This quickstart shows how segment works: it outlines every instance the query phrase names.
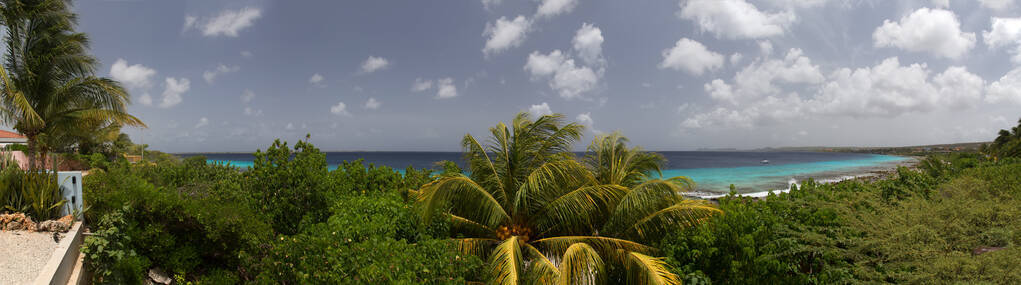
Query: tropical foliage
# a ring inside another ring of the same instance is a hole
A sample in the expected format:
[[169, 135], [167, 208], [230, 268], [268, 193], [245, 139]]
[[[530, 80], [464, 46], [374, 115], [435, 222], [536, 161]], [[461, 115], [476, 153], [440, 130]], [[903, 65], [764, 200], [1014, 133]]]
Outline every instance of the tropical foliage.
[[0, 17], [6, 33], [3, 38], [6, 53], [0, 72], [2, 97], [0, 101], [0, 119], [28, 138], [30, 168], [36, 169], [37, 155], [45, 158], [47, 153], [54, 150], [67, 148], [82, 141], [88, 142], [91, 136], [109, 133], [121, 126], [145, 126], [140, 120], [125, 111], [130, 98], [119, 82], [95, 75], [97, 60], [87, 53], [88, 39], [85, 34], [74, 31], [77, 19], [69, 6], [69, 1], [61, 0], [0, 0]]
[[37, 221], [41, 221], [58, 217], [66, 202], [61, 194], [55, 173], [43, 172], [27, 172], [15, 167], [7, 167], [0, 170], [0, 213], [11, 212], [18, 212], [23, 213]]
[[1008, 130], [1006, 129], [1001, 129], [998, 133], [998, 135], [991, 144], [985, 147], [984, 152], [998, 158], [1013, 157], [1021, 157], [1021, 119], [1018, 120], [1018, 125]]
[[581, 137], [582, 126], [564, 122], [561, 114], [550, 115], [531, 120], [527, 113], [519, 113], [509, 125], [501, 123], [490, 129], [490, 139], [484, 144], [470, 134], [462, 139], [469, 174], [450, 173], [412, 192], [417, 201], [423, 225], [437, 218], [450, 221], [453, 233], [462, 250], [488, 259], [489, 282], [503, 284], [533, 283], [592, 284], [611, 283], [676, 284], [679, 280], [656, 255], [657, 250], [650, 245], [671, 229], [696, 225], [720, 211], [704, 201], [685, 200], [679, 193], [690, 189], [694, 183], [683, 177], [661, 179], [653, 175], [663, 161], [661, 157], [628, 147], [624, 138], [617, 134], [597, 137], [589, 147], [589, 154], [579, 162], [570, 151], [573, 142]]

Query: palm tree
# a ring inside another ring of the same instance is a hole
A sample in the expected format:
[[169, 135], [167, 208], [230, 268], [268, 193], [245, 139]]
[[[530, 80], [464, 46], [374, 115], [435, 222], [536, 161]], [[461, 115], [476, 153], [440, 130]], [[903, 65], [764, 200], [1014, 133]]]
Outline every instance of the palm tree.
[[3, 40], [7, 50], [0, 73], [2, 80], [2, 120], [27, 137], [30, 163], [30, 168], [35, 169], [37, 153], [43, 157], [61, 141], [55, 141], [65, 133], [92, 126], [112, 124], [145, 127], [141, 120], [125, 112], [131, 98], [119, 83], [111, 79], [95, 76], [96, 59], [87, 54], [88, 40], [86, 35], [74, 31], [77, 19], [66, 0], [0, 0], [0, 18], [7, 32]]
[[663, 158], [649, 155], [636, 148], [628, 149], [624, 138], [617, 134], [598, 137], [589, 148], [588, 168], [572, 156], [571, 144], [581, 137], [582, 126], [573, 123], [564, 124], [562, 114], [543, 116], [532, 121], [526, 113], [519, 113], [510, 126], [501, 123], [490, 129], [491, 136], [485, 145], [468, 133], [462, 141], [470, 174], [447, 174], [413, 192], [424, 226], [437, 216], [449, 219], [461, 250], [488, 258], [488, 272], [493, 283], [505, 284], [534, 283], [590, 283], [679, 284], [678, 277], [670, 272], [663, 260], [653, 257], [657, 250], [648, 245], [659, 240], [666, 231], [702, 222], [719, 210], [702, 201], [684, 200], [678, 193], [693, 185], [687, 178], [653, 179], [646, 172], [658, 168]]

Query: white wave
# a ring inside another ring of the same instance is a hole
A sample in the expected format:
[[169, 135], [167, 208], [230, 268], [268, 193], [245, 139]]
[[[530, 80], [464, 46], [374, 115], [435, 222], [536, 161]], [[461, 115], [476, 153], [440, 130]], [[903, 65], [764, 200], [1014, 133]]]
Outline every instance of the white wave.
[[[791, 186], [797, 186], [800, 190], [801, 186], [801, 183], [792, 177], [787, 183], [788, 187], [784, 189], [777, 189], [769, 191], [764, 191], [744, 193], [739, 193], [735, 195], [741, 197], [762, 198], [766, 197], [771, 193], [776, 194], [787, 193], [791, 191]], [[865, 177], [875, 176], [873, 174], [864, 174], [860, 175], [848, 175], [832, 178], [822, 179], [816, 180], [817, 183], [826, 184], [834, 183], [849, 180]], [[697, 198], [712, 200], [721, 198], [726, 196], [729, 194], [724, 194], [704, 192], [690, 192], [685, 194], [686, 196], [699, 197]]]

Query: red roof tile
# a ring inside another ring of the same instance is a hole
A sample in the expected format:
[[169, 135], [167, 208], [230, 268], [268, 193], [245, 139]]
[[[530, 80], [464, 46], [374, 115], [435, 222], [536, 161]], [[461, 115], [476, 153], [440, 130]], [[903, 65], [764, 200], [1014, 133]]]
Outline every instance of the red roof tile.
[[0, 130], [0, 138], [19, 138], [23, 139], [26, 138], [26, 137], [18, 133], [2, 130]]

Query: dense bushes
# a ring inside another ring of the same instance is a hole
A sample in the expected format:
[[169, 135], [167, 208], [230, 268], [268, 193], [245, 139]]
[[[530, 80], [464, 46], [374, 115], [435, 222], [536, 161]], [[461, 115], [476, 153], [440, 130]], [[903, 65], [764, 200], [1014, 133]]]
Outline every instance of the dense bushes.
[[300, 142], [292, 150], [278, 140], [265, 152], [256, 153], [256, 166], [246, 171], [220, 165], [207, 165], [202, 157], [190, 158], [181, 162], [137, 165], [114, 164], [106, 171], [99, 171], [86, 177], [87, 219], [94, 222], [92, 229], [95, 234], [87, 238], [84, 250], [88, 266], [99, 283], [137, 284], [149, 268], [161, 268], [178, 280], [212, 284], [260, 282], [265, 283], [348, 283], [352, 282], [417, 283], [456, 283], [477, 275], [482, 262], [474, 257], [463, 256], [446, 240], [447, 226], [442, 222], [419, 227], [410, 204], [405, 201], [406, 189], [418, 187], [432, 179], [428, 171], [409, 168], [402, 174], [387, 167], [364, 166], [361, 161], [343, 163], [337, 170], [328, 171], [324, 155], [311, 144]]
[[[919, 171], [899, 169], [893, 178], [873, 182], [853, 181], [825, 185], [809, 182], [793, 192], [757, 201], [735, 197], [722, 199], [719, 207], [727, 214], [713, 218], [711, 224], [676, 233], [663, 241], [661, 247], [679, 273], [702, 273], [716, 283], [731, 284], [762, 283], [903, 283], [972, 282], [1008, 284], [1021, 279], [1021, 265], [1016, 262], [1021, 257], [1021, 163], [1007, 161], [981, 162], [971, 157], [962, 159], [946, 157], [933, 162], [943, 170], [932, 171], [928, 166]], [[977, 255], [972, 252], [982, 248], [1004, 249]]]

